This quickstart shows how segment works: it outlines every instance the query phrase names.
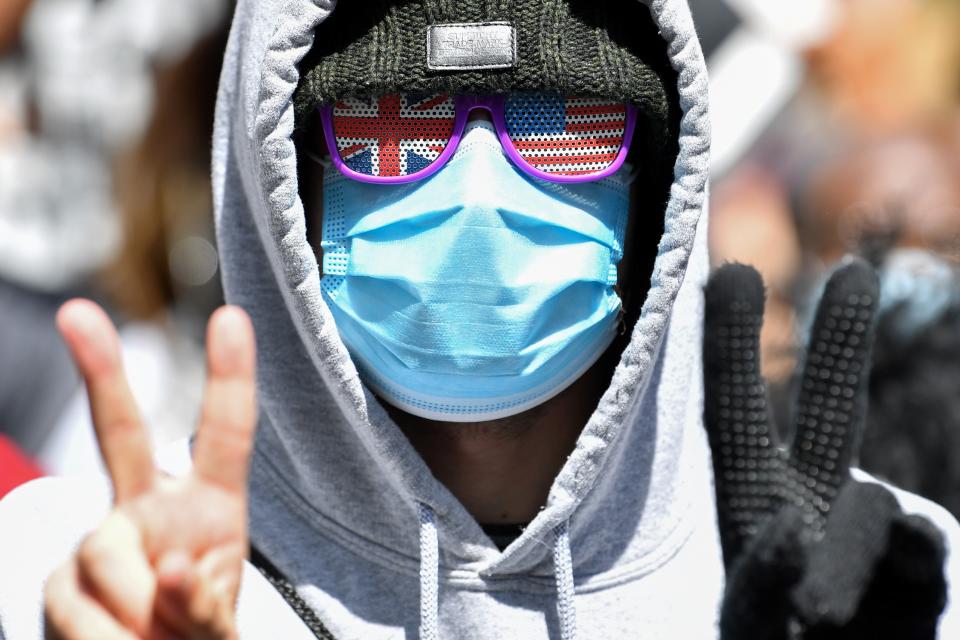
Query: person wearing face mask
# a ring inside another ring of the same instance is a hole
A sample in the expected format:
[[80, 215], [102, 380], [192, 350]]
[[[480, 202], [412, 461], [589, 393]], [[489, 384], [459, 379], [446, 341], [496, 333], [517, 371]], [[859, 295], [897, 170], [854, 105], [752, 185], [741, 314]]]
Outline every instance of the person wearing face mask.
[[[768, 455], [761, 474], [740, 473], [771, 445], [760, 433], [756, 379], [742, 383], [757, 353], [748, 342], [757, 311], [757, 282], [734, 270], [710, 282], [707, 344], [703, 343], [707, 265], [705, 209], [709, 142], [704, 64], [685, 1], [543, 0], [325, 2], [321, 0], [239, 3], [222, 77], [214, 149], [215, 204], [227, 306], [209, 323], [207, 396], [195, 439], [153, 459], [123, 377], [110, 324], [92, 304], [78, 300], [63, 307], [58, 322], [85, 379], [114, 498], [104, 482], [35, 482], [9, 497], [0, 511], [0, 526], [20, 523], [0, 547], [7, 574], [0, 589], [0, 635], [7, 640], [47, 637], [336, 638], [735, 638], [762, 637], [729, 622], [757, 619], [770, 583], [766, 550], [792, 549], [786, 564], [795, 569], [848, 475], [849, 457], [826, 479], [816, 470]], [[912, 613], [927, 635], [957, 620], [944, 605], [945, 543], [957, 540], [957, 524], [928, 503], [904, 500], [903, 511], [923, 513], [941, 526], [900, 523], [901, 509], [884, 502], [884, 519], [859, 520], [846, 490], [836, 508], [857, 531], [895, 521], [929, 569], [919, 582], [931, 592], [891, 611]], [[845, 284], [857, 280], [855, 317], [872, 309], [869, 279], [856, 267], [841, 272]], [[878, 550], [857, 574], [871, 587], [870, 568], [902, 557]], [[776, 618], [785, 633], [805, 616], [799, 605]], [[865, 319], [835, 334], [852, 342], [866, 336]], [[804, 581], [802, 593], [815, 612], [825, 591]], [[751, 402], [750, 425], [728, 407]], [[867, 350], [860, 347], [843, 362], [862, 366]], [[829, 526], [822, 549], [840, 549]], [[750, 428], [750, 447], [729, 444]], [[876, 572], [887, 587], [897, 568]], [[767, 536], [761, 525], [770, 514], [777, 527]], [[765, 498], [740, 502], [740, 490]]]

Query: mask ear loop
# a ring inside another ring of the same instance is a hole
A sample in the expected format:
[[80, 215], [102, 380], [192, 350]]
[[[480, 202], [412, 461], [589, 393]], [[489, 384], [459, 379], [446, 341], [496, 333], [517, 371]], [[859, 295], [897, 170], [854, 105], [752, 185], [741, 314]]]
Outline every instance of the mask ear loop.
[[634, 167], [631, 163], [625, 161], [619, 170], [614, 174], [600, 180], [602, 181], [615, 181], [629, 187], [634, 183], [641, 173], [642, 169], [638, 167]]
[[322, 157], [317, 154], [313, 151], [308, 149], [304, 151], [304, 155], [312, 161], [322, 166], [325, 171], [330, 169], [332, 165], [332, 161], [327, 157]]

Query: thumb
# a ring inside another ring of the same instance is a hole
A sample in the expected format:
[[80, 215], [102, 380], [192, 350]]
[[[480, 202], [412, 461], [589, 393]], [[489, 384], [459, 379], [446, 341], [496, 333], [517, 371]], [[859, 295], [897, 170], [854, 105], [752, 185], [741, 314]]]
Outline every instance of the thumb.
[[212, 549], [197, 560], [180, 551], [172, 551], [161, 557], [157, 567], [158, 589], [156, 603], [156, 610], [166, 626], [180, 637], [206, 639], [227, 640], [237, 637], [235, 610], [246, 545], [240, 543]]
[[747, 546], [745, 550], [728, 571], [725, 595], [721, 611], [721, 640], [788, 640], [793, 608], [790, 592], [803, 576], [806, 555], [802, 536], [804, 529], [802, 513], [794, 507], [787, 506], [769, 520]]
[[850, 481], [843, 488], [831, 506], [831, 510], [823, 537], [811, 550], [807, 573], [795, 593], [794, 600], [800, 615], [808, 625], [824, 623], [836, 626], [846, 624], [854, 615], [864, 593], [874, 576], [878, 560], [888, 548], [891, 522], [901, 509], [892, 493], [879, 484]]
[[947, 600], [947, 586], [944, 569], [946, 551], [942, 534], [936, 526], [921, 516], [899, 513], [890, 524], [889, 539], [886, 552], [877, 563], [873, 579], [862, 600], [853, 621], [843, 629], [845, 633], [842, 637], [871, 638], [890, 637], [905, 640], [933, 640], [938, 637], [938, 624]]

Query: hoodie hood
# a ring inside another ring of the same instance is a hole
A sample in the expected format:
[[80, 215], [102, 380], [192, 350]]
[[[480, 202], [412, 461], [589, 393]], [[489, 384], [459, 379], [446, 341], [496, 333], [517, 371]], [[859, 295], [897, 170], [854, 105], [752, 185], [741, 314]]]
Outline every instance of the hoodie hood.
[[[607, 609], [625, 596], [616, 590], [660, 572], [697, 539], [697, 549], [684, 566], [697, 566], [699, 590], [706, 594], [706, 625], [712, 621], [723, 573], [716, 538], [708, 447], [702, 429], [701, 365], [702, 289], [707, 275], [706, 212], [709, 135], [706, 69], [685, 0], [657, 0], [647, 3], [676, 73], [682, 116], [673, 185], [664, 215], [664, 230], [643, 305], [610, 384], [551, 489], [546, 505], [518, 539], [501, 553], [460, 503], [439, 483], [372, 393], [361, 382], [320, 292], [321, 269], [308, 242], [294, 146], [294, 95], [300, 79], [297, 65], [312, 48], [315, 28], [336, 10], [335, 2], [320, 0], [240, 0], [220, 85], [214, 144], [214, 199], [226, 299], [250, 312], [257, 334], [261, 416], [251, 475], [251, 539], [300, 588], [307, 602], [329, 616], [331, 629], [348, 637], [395, 637], [350, 631], [348, 620], [363, 620], [377, 629], [415, 627], [417, 614], [416, 583], [422, 568], [421, 544], [435, 535], [439, 571], [441, 627], [459, 628], [458, 637], [470, 637], [470, 604], [460, 592], [489, 595], [477, 609], [505, 604], [524, 615], [544, 618], [539, 599], [556, 597], [557, 551], [568, 551], [575, 593], [600, 595], [585, 607]], [[548, 613], [546, 627], [563, 625]]]

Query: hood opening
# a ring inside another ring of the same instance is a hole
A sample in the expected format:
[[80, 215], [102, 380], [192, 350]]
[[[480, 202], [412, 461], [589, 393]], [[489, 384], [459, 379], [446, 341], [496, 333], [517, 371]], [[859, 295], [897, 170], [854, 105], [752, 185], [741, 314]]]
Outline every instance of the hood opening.
[[[597, 19], [615, 17], [609, 33], [614, 42], [642, 60], [652, 73], [647, 82], [657, 87], [644, 87], [636, 98], [642, 108], [627, 160], [635, 169], [636, 176], [631, 189], [631, 208], [628, 224], [625, 256], [619, 267], [619, 293], [624, 305], [623, 329], [594, 366], [601, 370], [600, 378], [609, 381], [628, 344], [647, 297], [665, 223], [679, 147], [680, 122], [682, 117], [677, 74], [671, 63], [667, 45], [645, 5], [635, 0], [610, 0], [598, 3], [594, 0], [574, 0], [571, 4], [572, 14], [589, 24]], [[360, 39], [389, 12], [385, 1], [377, 0], [374, 7], [342, 4], [316, 29], [314, 45], [299, 66], [301, 81], [296, 97], [297, 125], [293, 137], [296, 148], [300, 198], [304, 204], [307, 237], [318, 261], [322, 265], [321, 233], [322, 219], [322, 174], [317, 160], [328, 154], [318, 112], [306, 95], [311, 74], [317, 75], [324, 58], [340, 55], [354, 42]], [[493, 81], [475, 78], [472, 73], [464, 73], [463, 92], [479, 89], [510, 91], [510, 82], [500, 78]], [[441, 22], [469, 18], [480, 20], [491, 18], [489, 13], [471, 13], [473, 3], [467, 2], [463, 13], [455, 16], [444, 15], [441, 2], [433, 19]], [[517, 82], [517, 89], [529, 89], [521, 80]], [[660, 97], [651, 101], [648, 94]], [[329, 165], [324, 170], [337, 170]]]
[[[610, 33], [614, 40], [640, 58], [654, 73], [664, 100], [639, 115], [628, 158], [636, 174], [631, 190], [625, 257], [619, 266], [618, 291], [623, 302], [623, 328], [586, 375], [594, 376], [600, 388], [597, 401], [612, 383], [615, 371], [632, 339], [635, 326], [647, 301], [656, 260], [659, 254], [680, 146], [679, 139], [682, 115], [677, 73], [671, 62], [667, 44], [651, 16], [649, 8], [637, 0], [611, 0], [606, 4], [617, 7], [625, 16]], [[318, 110], [298, 112], [293, 137], [296, 152], [299, 193], [303, 205], [307, 239], [319, 265], [324, 260], [321, 247], [322, 209], [322, 172], [338, 170], [323, 159], [328, 154]], [[324, 58], [341, 51], [384, 15], [384, 6], [373, 12], [351, 11], [347, 3], [337, 8], [316, 30], [313, 47], [299, 65], [301, 78], [308, 78]], [[388, 414], [396, 420], [400, 410], [377, 398]], [[575, 11], [591, 4], [585, 0], [571, 3]], [[646, 96], [640, 96], [640, 106], [644, 107]], [[297, 93], [302, 93], [304, 84], [302, 79]], [[298, 94], [299, 108], [305, 99]], [[468, 84], [464, 90], [476, 88]]]

